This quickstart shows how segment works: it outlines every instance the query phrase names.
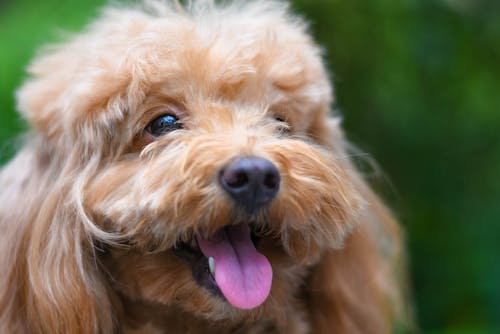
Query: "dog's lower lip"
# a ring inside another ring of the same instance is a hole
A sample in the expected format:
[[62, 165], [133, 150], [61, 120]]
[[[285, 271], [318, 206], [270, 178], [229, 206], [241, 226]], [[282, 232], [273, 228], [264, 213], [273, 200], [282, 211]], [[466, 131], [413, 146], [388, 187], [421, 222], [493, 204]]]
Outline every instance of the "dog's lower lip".
[[172, 250], [176, 256], [177, 255], [180, 258], [189, 262], [195, 261], [195, 260], [201, 256], [203, 256], [197, 245], [195, 246], [197, 247], [192, 247], [192, 243], [179, 243], [179, 244], [173, 247]]

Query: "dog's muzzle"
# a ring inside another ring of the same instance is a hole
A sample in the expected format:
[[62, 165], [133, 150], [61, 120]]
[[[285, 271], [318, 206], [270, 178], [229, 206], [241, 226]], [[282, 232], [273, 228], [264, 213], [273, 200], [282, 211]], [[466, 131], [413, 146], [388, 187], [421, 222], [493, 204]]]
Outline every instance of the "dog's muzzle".
[[232, 161], [221, 170], [219, 177], [219, 182], [222, 187], [238, 205], [244, 208], [250, 215], [271, 202], [276, 196], [278, 192], [280, 184], [280, 175], [276, 166], [270, 161], [266, 159], [258, 157], [242, 157]]

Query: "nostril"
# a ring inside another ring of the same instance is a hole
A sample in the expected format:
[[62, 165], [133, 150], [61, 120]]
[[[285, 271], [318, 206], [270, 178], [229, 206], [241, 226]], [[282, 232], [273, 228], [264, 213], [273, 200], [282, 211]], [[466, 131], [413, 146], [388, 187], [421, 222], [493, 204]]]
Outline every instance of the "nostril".
[[248, 174], [244, 171], [223, 171], [223, 178], [225, 182], [229, 187], [236, 188], [240, 188], [248, 184], [249, 182]]
[[278, 174], [274, 172], [270, 172], [265, 175], [263, 185], [264, 183], [264, 186], [271, 190], [276, 188], [277, 187], [279, 183], [278, 178]]

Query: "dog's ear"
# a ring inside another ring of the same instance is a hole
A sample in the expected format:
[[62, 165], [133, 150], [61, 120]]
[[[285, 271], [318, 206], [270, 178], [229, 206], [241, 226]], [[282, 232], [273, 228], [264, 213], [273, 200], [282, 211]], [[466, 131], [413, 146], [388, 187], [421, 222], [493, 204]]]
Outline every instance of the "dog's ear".
[[143, 90], [133, 85], [138, 83], [133, 81], [127, 67], [119, 62], [113, 63], [110, 59], [105, 59], [95, 65], [89, 65], [84, 55], [78, 54], [79, 49], [71, 45], [63, 45], [38, 57], [29, 68], [30, 77], [17, 92], [18, 109], [35, 133], [46, 140], [56, 150], [67, 151], [67, 155], [72, 155], [76, 149], [81, 160], [90, 159], [100, 154], [108, 157], [117, 156], [126, 151], [135, 134], [135, 129], [122, 126], [126, 119], [129, 111], [139, 104], [143, 97]]
[[0, 182], [3, 189], [0, 206], [0, 225], [3, 234], [0, 239], [0, 250], [3, 255], [0, 261], [2, 276], [0, 280], [0, 333], [89, 333], [100, 332], [113, 333], [113, 321], [109, 312], [103, 312], [111, 308], [108, 292], [94, 256], [92, 244], [76, 210], [71, 204], [71, 178], [57, 167], [57, 161], [51, 161], [43, 152], [45, 143], [30, 143], [39, 146], [34, 149], [28, 145], [2, 172]]
[[96, 86], [97, 82], [105, 86], [110, 84], [109, 78], [99, 78], [99, 72], [96, 68], [96, 73], [91, 73], [88, 69], [84, 70], [81, 64], [84, 60], [82, 55], [77, 53], [73, 46], [63, 44], [49, 49], [34, 59], [28, 70], [29, 78], [23, 84], [17, 92], [17, 106], [22, 115], [36, 132], [50, 138], [67, 141], [64, 137], [65, 132], [74, 132], [78, 130], [76, 126], [77, 120], [82, 118], [87, 113], [101, 104], [105, 103], [106, 93], [106, 87]]
[[367, 183], [350, 158], [349, 146], [344, 137], [340, 124], [340, 118], [328, 116], [327, 112], [318, 115], [311, 127], [311, 136], [320, 144], [327, 147], [334, 155], [340, 157], [338, 161], [348, 173], [352, 183], [366, 204], [356, 218], [354, 231], [345, 239], [342, 249], [332, 249], [323, 253], [319, 264], [314, 267], [310, 279], [309, 289], [311, 310], [314, 326], [313, 333], [330, 333], [334, 332], [351, 333], [387, 333], [391, 331], [390, 325], [396, 319], [400, 322], [408, 321], [403, 309], [401, 285], [404, 285], [403, 266], [402, 236], [396, 221], [391, 213]]
[[365, 199], [369, 202], [369, 206], [359, 218], [358, 226], [351, 235], [346, 238], [343, 248], [336, 250], [329, 250], [323, 254], [319, 264], [314, 267], [310, 279], [309, 291], [311, 310], [314, 326], [314, 333], [391, 333], [393, 321], [404, 322], [401, 300], [401, 261], [400, 234], [396, 224], [391, 215], [370, 190], [366, 188], [361, 191]]
[[126, 110], [125, 103], [119, 93], [131, 81], [127, 73], [109, 60], [103, 60], [93, 68], [75, 46], [62, 44], [35, 59], [28, 69], [29, 79], [25, 81], [17, 92], [17, 108], [35, 131], [49, 139], [54, 143], [60, 142], [61, 146], [76, 143], [81, 143], [85, 140], [96, 142], [109, 142], [109, 138], [103, 138], [105, 130], [112, 132], [117, 120], [123, 119], [123, 115]]

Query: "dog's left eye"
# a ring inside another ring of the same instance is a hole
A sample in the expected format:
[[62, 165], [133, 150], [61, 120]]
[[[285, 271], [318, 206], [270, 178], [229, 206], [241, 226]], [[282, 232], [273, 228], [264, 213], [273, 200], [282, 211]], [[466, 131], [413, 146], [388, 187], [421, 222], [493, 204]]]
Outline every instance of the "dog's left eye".
[[279, 123], [278, 129], [280, 135], [289, 135], [291, 132], [291, 125], [287, 122], [286, 118], [280, 115], [275, 115], [273, 119]]
[[179, 121], [178, 117], [172, 115], [166, 114], [168, 115], [163, 115], [153, 120], [148, 126], [146, 130], [154, 136], [157, 137], [164, 135], [169, 132], [183, 128], [183, 125]]

